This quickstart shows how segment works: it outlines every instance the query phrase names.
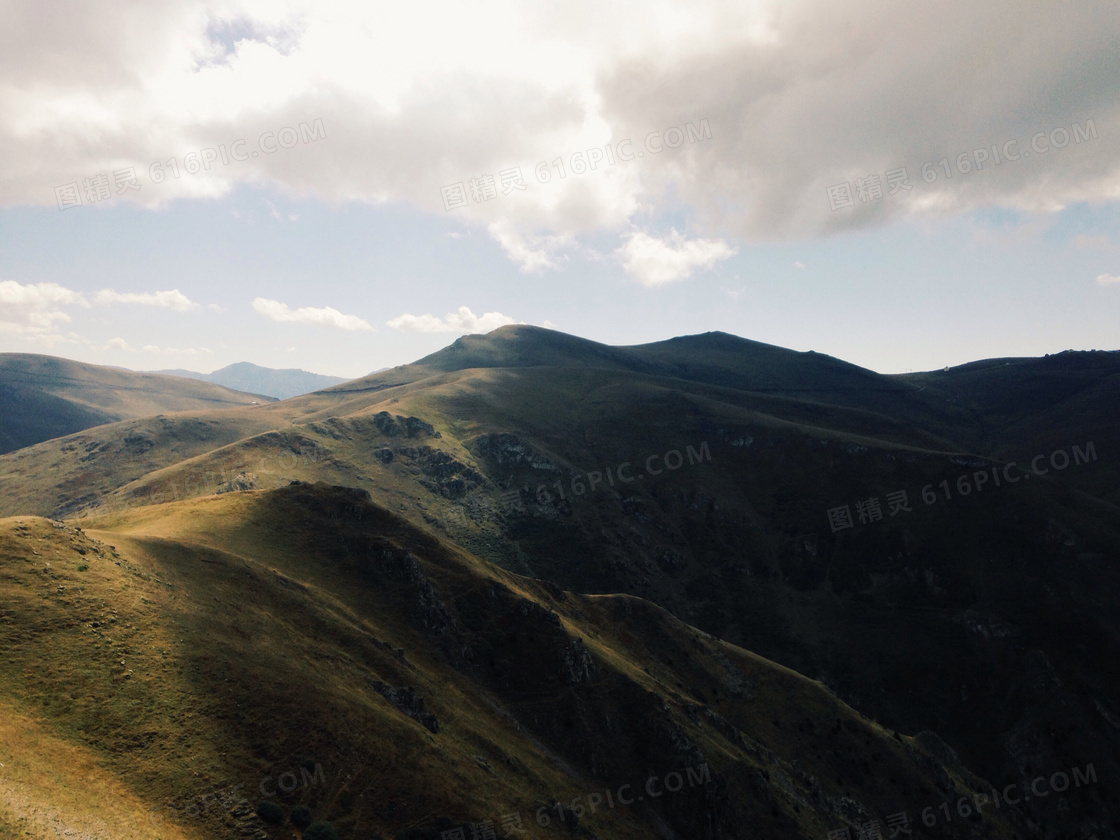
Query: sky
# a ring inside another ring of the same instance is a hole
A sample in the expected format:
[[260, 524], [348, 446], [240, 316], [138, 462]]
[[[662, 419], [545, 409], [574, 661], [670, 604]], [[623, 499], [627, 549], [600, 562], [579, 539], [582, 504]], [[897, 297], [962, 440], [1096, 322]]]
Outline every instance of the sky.
[[977, 359], [1120, 347], [1120, 18], [1114, 1], [1035, 2], [752, 0], [733, 2], [457, 2], [453, 3], [199, 2], [49, 4], [0, 1], [0, 352], [41, 353], [141, 370], [185, 368], [205, 373], [238, 361], [350, 377], [415, 360], [466, 334], [517, 322], [547, 327], [609, 344], [628, 345], [717, 330], [802, 351], [812, 349], [884, 373], [937, 369]]

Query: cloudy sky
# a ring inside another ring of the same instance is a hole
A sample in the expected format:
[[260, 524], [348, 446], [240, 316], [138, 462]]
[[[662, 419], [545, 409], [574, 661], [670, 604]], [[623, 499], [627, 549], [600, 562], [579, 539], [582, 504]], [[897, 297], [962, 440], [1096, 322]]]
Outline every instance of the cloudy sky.
[[718, 330], [800, 350], [815, 349], [885, 373], [930, 369], [986, 357], [1120, 347], [1120, 27], [1115, 1], [1034, 2], [750, 0], [728, 3], [465, 3], [199, 2], [50, 4], [0, 1], [0, 351], [38, 352], [137, 369], [188, 368], [206, 372], [239, 360], [348, 376], [413, 360], [467, 333], [523, 321], [618, 345]]

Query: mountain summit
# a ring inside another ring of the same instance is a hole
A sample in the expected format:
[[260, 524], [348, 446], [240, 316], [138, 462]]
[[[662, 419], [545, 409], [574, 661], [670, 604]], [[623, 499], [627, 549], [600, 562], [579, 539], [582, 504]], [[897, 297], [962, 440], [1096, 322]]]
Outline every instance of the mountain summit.
[[797, 392], [863, 390], [912, 391], [884, 376], [811, 350], [804, 353], [719, 332], [711, 332], [633, 346], [612, 346], [552, 330], [528, 325], [506, 325], [486, 334], [464, 335], [447, 347], [407, 365], [352, 381], [339, 390], [357, 389], [401, 378], [397, 371], [415, 375], [483, 368], [519, 368], [534, 367], [603, 369], [655, 377], [666, 377], [755, 391]]

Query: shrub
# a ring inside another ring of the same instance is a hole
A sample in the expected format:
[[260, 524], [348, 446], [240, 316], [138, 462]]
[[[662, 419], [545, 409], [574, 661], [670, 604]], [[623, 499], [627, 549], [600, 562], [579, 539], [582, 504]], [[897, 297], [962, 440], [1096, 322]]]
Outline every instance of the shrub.
[[300, 805], [294, 807], [291, 812], [290, 819], [293, 825], [301, 829], [306, 829], [312, 824], [312, 816], [310, 810], [305, 806]]
[[303, 840], [339, 840], [339, 836], [333, 825], [329, 822], [318, 821], [311, 824], [303, 833]]
[[282, 823], [284, 818], [284, 814], [281, 806], [276, 803], [269, 801], [259, 801], [256, 807], [256, 812], [261, 819], [269, 823], [276, 824]]

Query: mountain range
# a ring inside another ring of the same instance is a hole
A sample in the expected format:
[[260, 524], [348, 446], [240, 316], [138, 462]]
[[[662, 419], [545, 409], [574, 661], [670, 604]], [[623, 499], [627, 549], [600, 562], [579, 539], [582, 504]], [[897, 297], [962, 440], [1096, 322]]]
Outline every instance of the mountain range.
[[247, 362], [238, 362], [208, 374], [204, 374], [186, 370], [161, 370], [154, 373], [206, 381], [234, 390], [255, 394], [261, 394], [278, 399], [284, 399], [309, 393], [347, 381], [343, 378], [312, 373], [297, 369], [274, 369], [260, 366]]
[[[16, 767], [0, 790], [0, 828], [83, 830], [100, 819], [120, 836], [212, 836], [290, 837], [291, 829], [253, 814], [268, 790], [288, 819], [301, 804], [349, 837], [434, 837], [479, 825], [542, 836], [755, 838], [895, 836], [1118, 837], [1120, 750], [1120, 472], [1116, 468], [1120, 352], [1088, 352], [989, 360], [931, 373], [884, 376], [815, 352], [801, 353], [716, 332], [621, 348], [534, 327], [512, 326], [466, 337], [419, 361], [280, 402], [193, 407], [84, 428], [0, 455], [0, 702], [8, 711], [0, 763]], [[653, 780], [643, 799], [620, 806], [617, 791]], [[211, 796], [241, 781], [249, 804]], [[265, 783], [287, 774], [306, 783], [286, 791]], [[208, 812], [191, 817], [184, 803], [209, 798]]]

